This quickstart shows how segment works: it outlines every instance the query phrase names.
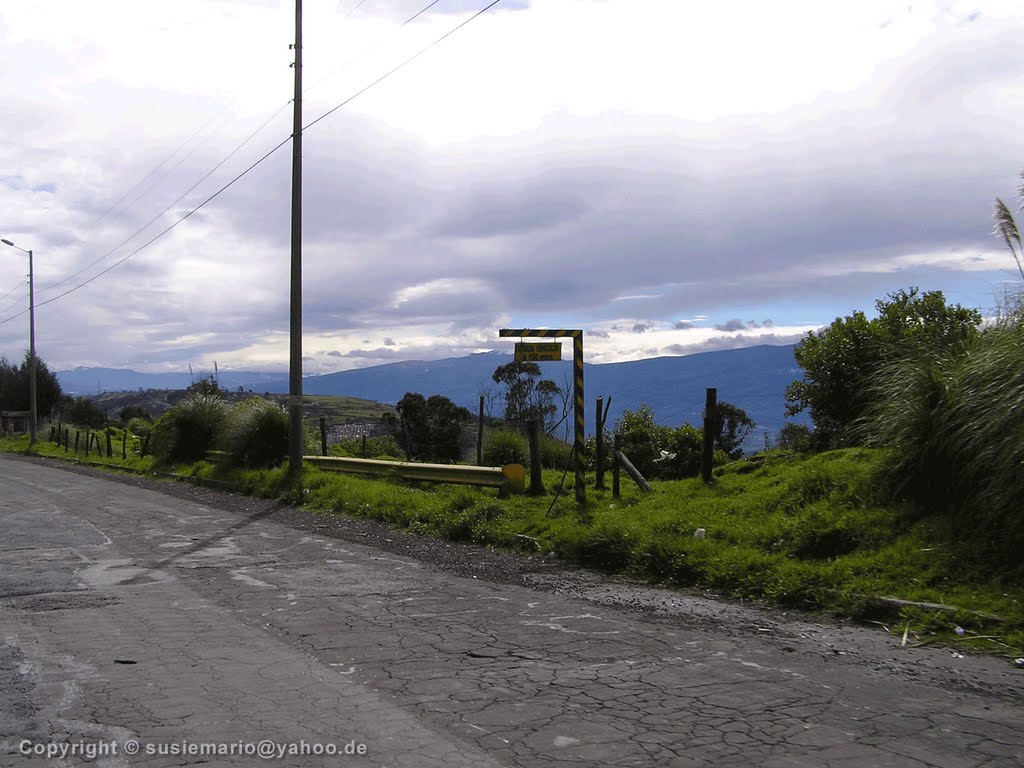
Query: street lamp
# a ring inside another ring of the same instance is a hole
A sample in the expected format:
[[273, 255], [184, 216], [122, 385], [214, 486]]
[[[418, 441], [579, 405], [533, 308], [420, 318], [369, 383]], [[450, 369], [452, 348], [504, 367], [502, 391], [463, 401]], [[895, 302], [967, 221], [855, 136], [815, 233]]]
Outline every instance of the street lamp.
[[21, 248], [8, 239], [0, 239], [2, 243], [28, 254], [29, 260], [30, 320], [30, 410], [29, 421], [30, 447], [36, 442], [37, 430], [37, 397], [36, 372], [37, 368], [35, 346], [34, 297], [33, 266], [33, 253], [31, 249], [28, 250]]

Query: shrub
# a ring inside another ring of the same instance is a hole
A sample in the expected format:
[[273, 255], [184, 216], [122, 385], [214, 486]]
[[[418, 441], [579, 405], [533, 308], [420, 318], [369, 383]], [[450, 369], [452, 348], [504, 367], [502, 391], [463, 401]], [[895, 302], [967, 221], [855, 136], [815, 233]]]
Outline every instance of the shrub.
[[[597, 468], [597, 443], [595, 435], [586, 438], [585, 443], [584, 457], [587, 471], [595, 471]], [[613, 435], [606, 429], [604, 432], [604, 470], [611, 471], [613, 464], [614, 440]]]
[[[366, 458], [376, 458], [384, 456], [391, 457], [402, 456], [404, 452], [397, 439], [391, 434], [368, 437], [366, 441]], [[343, 439], [329, 449], [329, 453], [336, 455], [363, 457], [361, 438]]]
[[1019, 501], [1024, 497], [1024, 408], [1019, 407], [1024, 397], [1024, 318], [1017, 314], [992, 325], [962, 351], [939, 357], [922, 357], [894, 364], [883, 370], [873, 393], [876, 404], [860, 427], [868, 443], [889, 447], [884, 476], [892, 495], [913, 500], [922, 510], [946, 514], [954, 523], [962, 540], [986, 553], [991, 564], [1008, 565], [1019, 573], [1024, 572], [1019, 553], [1024, 547], [1024, 513]]
[[101, 410], [90, 400], [84, 397], [78, 397], [68, 403], [65, 414], [65, 421], [74, 424], [94, 429], [101, 427], [106, 423], [106, 414]]
[[643, 403], [636, 412], [625, 410], [615, 422], [615, 432], [620, 435], [621, 450], [639, 472], [649, 479], [660, 476], [665, 469], [656, 462], [662, 459], [662, 452], [669, 453], [671, 429], [655, 424], [653, 411], [649, 405]]
[[777, 448], [792, 451], [799, 453], [808, 453], [812, 451], [814, 443], [812, 430], [808, 426], [791, 422], [786, 422], [777, 436]]
[[482, 454], [484, 464], [488, 466], [501, 466], [507, 464], [529, 464], [529, 452], [527, 439], [523, 435], [511, 430], [503, 429], [489, 432], [484, 439]]
[[455, 463], [461, 455], [459, 440], [463, 427], [472, 419], [468, 409], [456, 405], [446, 397], [437, 394], [425, 399], [421, 394], [409, 392], [397, 404], [403, 438], [409, 453], [409, 458], [429, 462]]
[[128, 430], [133, 434], [139, 437], [145, 437], [151, 434], [152, 422], [147, 418], [135, 417], [130, 420], [127, 426]]
[[167, 462], [192, 462], [204, 458], [206, 452], [216, 445], [225, 423], [227, 412], [226, 406], [220, 398], [207, 395], [192, 395], [170, 409], [154, 423], [152, 432], [153, 452], [159, 460]]
[[[636, 412], [625, 411], [615, 424], [620, 436], [622, 451], [634, 466], [648, 479], [678, 479], [696, 476], [701, 470], [703, 430], [687, 423], [675, 429], [655, 424], [653, 411], [645, 404]], [[729, 457], [722, 451], [715, 451], [715, 463], [722, 463]]]
[[[669, 479], [679, 479], [698, 476], [701, 470], [703, 447], [703, 430], [687, 424], [670, 431], [668, 437], [668, 448], [669, 456], [658, 462], [661, 466], [659, 470], [660, 476]], [[724, 451], [716, 451], [715, 463], [721, 463], [728, 458]]]
[[541, 439], [540, 451], [541, 455], [541, 466], [547, 469], [565, 469], [569, 466], [572, 455], [572, 446], [559, 439], [544, 435]]
[[232, 463], [248, 468], [264, 468], [274, 466], [282, 462], [288, 456], [289, 426], [289, 415], [285, 409], [274, 402], [255, 397], [240, 403], [233, 408], [227, 421], [223, 442], [224, 449], [230, 454]]
[[148, 411], [140, 406], [130, 405], [121, 409], [118, 417], [120, 422], [126, 424], [136, 419], [141, 419], [148, 422], [153, 420]]

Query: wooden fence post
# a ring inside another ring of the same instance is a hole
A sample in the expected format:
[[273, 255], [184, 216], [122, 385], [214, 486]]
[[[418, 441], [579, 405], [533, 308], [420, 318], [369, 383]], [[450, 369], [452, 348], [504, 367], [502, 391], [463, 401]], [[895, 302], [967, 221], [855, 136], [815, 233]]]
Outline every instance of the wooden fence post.
[[596, 400], [595, 431], [595, 459], [596, 463], [595, 476], [595, 489], [605, 489], [604, 476], [604, 464], [605, 454], [603, 422], [602, 416], [603, 408], [603, 396], [599, 396]]
[[629, 460], [627, 456], [620, 451], [616, 451], [616, 461], [637, 484], [643, 491], [649, 493], [654, 491], [648, 482]]
[[478, 466], [482, 466], [482, 453], [484, 406], [484, 396], [480, 394], [479, 402], [478, 424], [476, 454], [477, 458], [476, 462]]
[[74, 451], [77, 455], [79, 451], [79, 447], [80, 431], [76, 430], [76, 435], [74, 447]]
[[703, 425], [703, 438], [702, 465], [701, 470], [702, 478], [705, 483], [710, 483], [712, 479], [712, 473], [714, 438], [714, 426], [716, 421], [717, 401], [717, 388], [707, 388]]
[[64, 429], [64, 449], [67, 454], [69, 447], [69, 428]]
[[111, 435], [108, 428], [106, 431], [106, 450], [107, 458], [112, 458], [112, 442]]
[[619, 456], [621, 452], [621, 436], [617, 432], [614, 436], [613, 445], [614, 450], [613, 455], [613, 469], [612, 492], [614, 498], [620, 498], [620, 467]]
[[85, 454], [88, 458], [90, 454], [91, 445], [92, 441], [92, 435], [91, 431], [87, 429], [86, 433], [85, 450]]
[[122, 433], [122, 460], [126, 460], [126, 442], [127, 432]]
[[319, 423], [321, 442], [321, 455], [326, 456], [328, 453], [326, 423], [326, 416], [319, 416]]
[[545, 491], [543, 484], [541, 468], [540, 442], [540, 431], [538, 423], [535, 419], [531, 419], [527, 424], [529, 439], [530, 463], [530, 486], [529, 491], [530, 495], [542, 495]]

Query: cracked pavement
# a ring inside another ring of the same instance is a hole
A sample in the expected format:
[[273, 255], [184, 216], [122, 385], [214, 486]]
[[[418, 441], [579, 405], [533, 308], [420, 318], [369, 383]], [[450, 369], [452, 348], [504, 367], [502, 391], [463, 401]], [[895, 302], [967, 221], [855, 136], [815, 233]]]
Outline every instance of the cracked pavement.
[[257, 763], [258, 757], [208, 758], [136, 755], [56, 760], [19, 755], [18, 742], [139, 741], [146, 743], [257, 741], [366, 744], [365, 756], [284, 758], [269, 761], [281, 765], [447, 766], [900, 766], [1019, 766], [1024, 764], [1024, 674], [999, 658], [955, 655], [942, 648], [905, 649], [881, 631], [641, 586], [561, 566], [549, 560], [426, 540], [367, 523], [280, 507], [273, 502], [140, 479], [121, 480], [39, 461], [2, 457], [0, 475], [0, 765], [232, 765]]

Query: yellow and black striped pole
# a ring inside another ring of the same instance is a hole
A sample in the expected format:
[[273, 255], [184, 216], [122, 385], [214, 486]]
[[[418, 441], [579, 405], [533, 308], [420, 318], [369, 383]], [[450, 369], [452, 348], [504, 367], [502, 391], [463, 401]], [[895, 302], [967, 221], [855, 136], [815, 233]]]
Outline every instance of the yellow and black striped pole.
[[499, 337], [538, 338], [573, 338], [574, 423], [574, 448], [575, 494], [577, 503], [581, 505], [585, 504], [584, 464], [583, 459], [585, 439], [583, 333], [582, 329], [499, 329]]

